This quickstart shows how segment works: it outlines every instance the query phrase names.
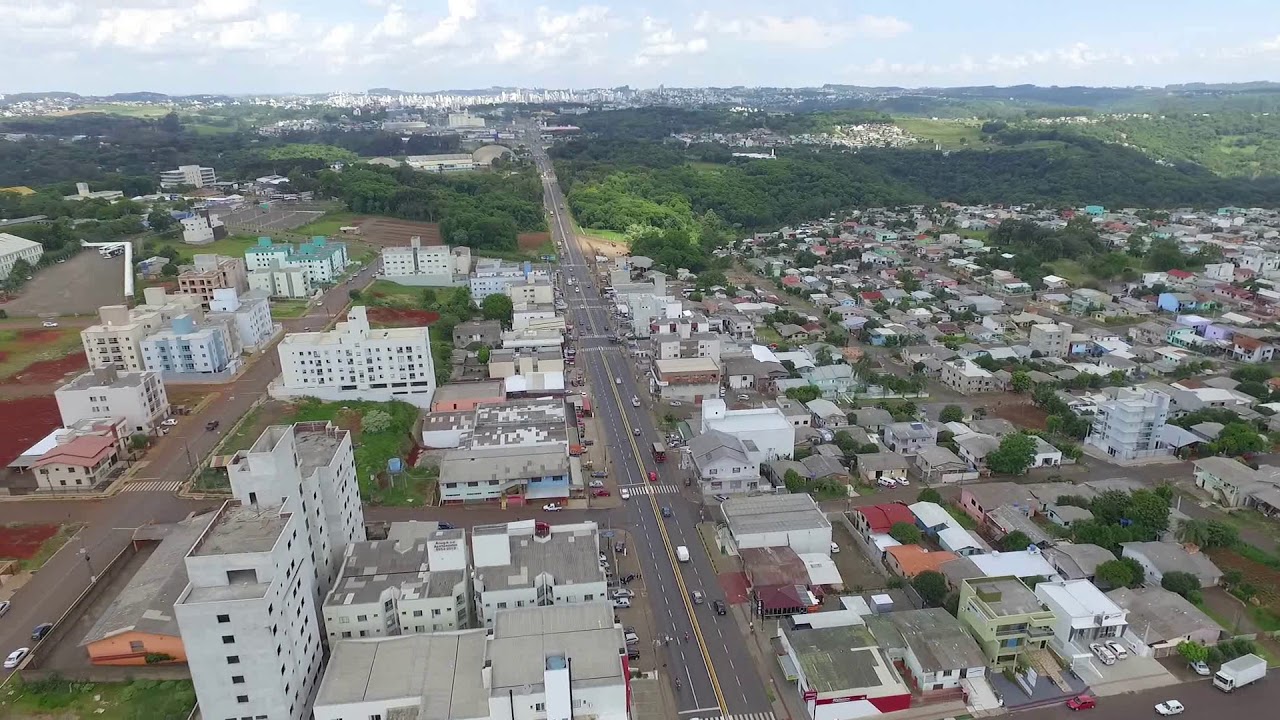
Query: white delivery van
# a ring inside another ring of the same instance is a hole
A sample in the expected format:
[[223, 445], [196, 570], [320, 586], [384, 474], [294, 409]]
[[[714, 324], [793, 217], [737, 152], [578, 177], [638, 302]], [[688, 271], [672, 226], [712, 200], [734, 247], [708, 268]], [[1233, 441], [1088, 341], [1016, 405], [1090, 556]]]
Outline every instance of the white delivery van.
[[678, 546], [676, 549], [676, 556], [679, 562], [690, 562], [690, 554], [688, 548], [685, 546]]

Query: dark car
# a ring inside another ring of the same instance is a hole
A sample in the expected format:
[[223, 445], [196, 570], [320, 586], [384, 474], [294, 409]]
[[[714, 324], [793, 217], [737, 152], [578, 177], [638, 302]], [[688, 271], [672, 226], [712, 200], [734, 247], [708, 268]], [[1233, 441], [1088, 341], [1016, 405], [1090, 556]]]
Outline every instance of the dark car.
[[206, 430], [211, 431], [215, 430], [220, 426], [220, 421], [216, 420], [213, 420], [206, 423]]
[[438, 529], [443, 530], [449, 530], [456, 529], [454, 525], [448, 522], [442, 521], [437, 521]]
[[619, 581], [621, 585], [626, 585], [635, 580], [638, 576], [634, 573], [630, 573], [621, 577]]
[[53, 627], [53, 623], [46, 622], [38, 625], [34, 628], [30, 638], [33, 640], [40, 640], [48, 634]]
[[672, 517], [672, 511], [670, 507], [665, 506], [661, 508], [661, 513], [662, 517], [667, 518]]
[[636, 660], [640, 659], [640, 653], [638, 649], [628, 648], [627, 656], [629, 660]]
[[725, 602], [718, 599], [713, 602], [713, 606], [715, 611], [718, 615], [727, 615], [727, 608]]

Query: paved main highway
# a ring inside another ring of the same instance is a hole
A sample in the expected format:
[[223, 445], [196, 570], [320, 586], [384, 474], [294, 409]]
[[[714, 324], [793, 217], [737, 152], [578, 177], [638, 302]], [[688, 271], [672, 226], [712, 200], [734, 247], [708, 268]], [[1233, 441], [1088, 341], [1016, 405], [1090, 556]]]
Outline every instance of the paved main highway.
[[1277, 708], [1280, 704], [1280, 683], [1273, 676], [1229, 694], [1217, 690], [1206, 680], [1141, 692], [1099, 698], [1095, 709], [1073, 713], [1062, 704], [1018, 713], [1017, 720], [1118, 720], [1157, 719], [1161, 717], [1154, 710], [1155, 704], [1172, 699], [1180, 701], [1185, 707], [1184, 713], [1177, 717], [1186, 720], [1219, 720], [1223, 718], [1235, 718], [1242, 720], [1277, 716]]
[[[611, 343], [610, 307], [600, 297], [600, 287], [572, 230], [564, 198], [547, 155], [534, 134], [528, 141], [543, 179], [545, 203], [551, 212], [552, 237], [566, 249], [559, 269], [582, 289], [564, 293], [579, 337], [579, 364], [585, 369], [610, 456], [610, 471], [621, 488], [628, 488], [633, 497], [610, 515], [613, 523], [629, 527], [634, 538], [632, 550], [640, 559], [656, 634], [673, 637], [671, 644], [655, 648], [671, 679], [680, 678], [682, 688], [675, 694], [681, 718], [707, 718], [769, 712], [770, 703], [736, 620], [715, 614], [712, 603], [725, 597], [696, 529], [702, 507], [681, 495], [686, 471], [680, 471], [674, 452], [665, 464], [655, 463], [648, 449], [651, 443], [664, 439], [647, 408], [632, 408], [631, 397], [649, 398], [648, 388], [637, 386], [635, 364], [619, 344]], [[683, 545], [690, 549], [691, 562], [679, 563], [674, 548]], [[702, 592], [707, 602], [695, 606], [690, 597], [694, 590]], [[659, 482], [651, 485], [647, 480], [649, 471], [658, 472]], [[669, 506], [673, 517], [663, 519], [660, 508]], [[628, 609], [618, 612], [625, 624]]]

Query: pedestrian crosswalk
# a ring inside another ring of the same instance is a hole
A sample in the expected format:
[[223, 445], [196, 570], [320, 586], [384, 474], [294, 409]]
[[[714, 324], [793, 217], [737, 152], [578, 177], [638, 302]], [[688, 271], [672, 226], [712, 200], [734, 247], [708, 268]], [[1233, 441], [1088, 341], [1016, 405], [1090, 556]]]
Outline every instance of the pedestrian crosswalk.
[[183, 485], [183, 481], [177, 480], [173, 481], [145, 481], [131, 482], [124, 485], [120, 492], [166, 492], [175, 493], [179, 491]]
[[679, 494], [680, 490], [678, 486], [674, 484], [645, 484], [641, 485], [624, 486], [632, 496], [643, 495]]
[[[773, 712], [757, 712], [755, 713], [745, 713], [725, 715], [720, 714], [710, 715], [697, 715], [698, 720], [776, 720]], [[691, 717], [685, 720], [692, 720]]]

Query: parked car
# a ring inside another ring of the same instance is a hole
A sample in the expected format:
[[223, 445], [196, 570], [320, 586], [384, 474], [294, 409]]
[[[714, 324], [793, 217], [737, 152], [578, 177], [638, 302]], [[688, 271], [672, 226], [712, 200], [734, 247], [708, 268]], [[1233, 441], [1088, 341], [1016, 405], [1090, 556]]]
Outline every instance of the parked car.
[[705, 601], [705, 597], [701, 590], [693, 590], [691, 593], [691, 600], [694, 605], [702, 605]]
[[636, 660], [640, 659], [640, 653], [638, 649], [632, 648], [628, 648], [627, 654], [628, 660]]
[[718, 502], [722, 503], [728, 500], [728, 496], [722, 494], [718, 494], [713, 496]]
[[589, 482], [589, 488], [603, 488], [605, 483], [601, 480], [593, 480]]
[[622, 576], [619, 581], [621, 585], [626, 585], [638, 578], [638, 576], [634, 573], [629, 573], [629, 574]]
[[612, 591], [611, 596], [612, 599], [623, 598], [634, 598], [634, 591], [624, 588], [620, 588]]
[[881, 487], [891, 488], [897, 486], [897, 482], [892, 478], [886, 477], [882, 477], [877, 480], [877, 485]]
[[740, 394], [735, 397], [739, 401], [750, 401], [750, 396], [746, 394]]
[[1184, 707], [1178, 700], [1167, 700], [1156, 705], [1155, 710], [1158, 714], [1164, 716], [1178, 715], [1184, 712]]
[[639, 643], [639, 637], [636, 633], [632, 632], [627, 632], [624, 636], [625, 641], [626, 645], [634, 645]]
[[668, 404], [673, 407], [677, 407], [681, 406], [681, 402], [677, 400], [670, 400]]
[[59, 326], [58, 322], [54, 321], [42, 321], [42, 327], [47, 328], [55, 328]]
[[161, 422], [161, 425], [165, 427], [170, 427], [178, 425], [178, 420], [175, 418], [168, 418]]
[[717, 614], [722, 616], [727, 614], [727, 608], [725, 602], [718, 599], [713, 602], [713, 608]]
[[443, 521], [437, 521], [438, 529], [443, 530], [450, 530], [455, 529], [455, 526], [451, 523]]
[[1192, 670], [1198, 675], [1207, 677], [1213, 674], [1208, 664], [1203, 661], [1197, 661], [1189, 663]]
[[1092, 653], [1105, 665], [1113, 665], [1116, 661], [1115, 655], [1103, 645], [1099, 643], [1091, 643], [1089, 647]]
[[53, 629], [53, 623], [49, 622], [42, 623], [34, 627], [31, 636], [31, 640], [41, 640]]
[[6, 614], [9, 610], [11, 606], [10, 601], [0, 601], [0, 617]]
[[591, 492], [592, 497], [600, 498], [601, 497], [607, 497], [611, 496], [611, 492], [606, 489], [596, 489]]
[[29, 648], [23, 647], [11, 652], [6, 658], [3, 664], [5, 669], [12, 669], [17, 667], [30, 651]]
[[607, 471], [601, 470], [597, 470], [599, 471], [594, 471], [590, 474], [592, 478], [606, 478], [608, 474]]
[[1096, 707], [1096, 700], [1093, 696], [1087, 695], [1079, 695], [1069, 699], [1066, 703], [1066, 706], [1073, 711], [1092, 709]]
[[834, 542], [830, 542], [830, 554], [837, 554], [840, 552], [840, 548], [838, 544]]
[[550, 503], [543, 506], [543, 510], [547, 512], [556, 512], [560, 511], [564, 509], [562, 505], [555, 503]]
[[631, 608], [631, 600], [628, 598], [614, 598], [613, 601], [613, 606], [620, 609], [627, 608]]
[[1128, 650], [1119, 642], [1113, 640], [1111, 641], [1106, 641], [1105, 645], [1119, 661], [1127, 658], [1129, 654]]

